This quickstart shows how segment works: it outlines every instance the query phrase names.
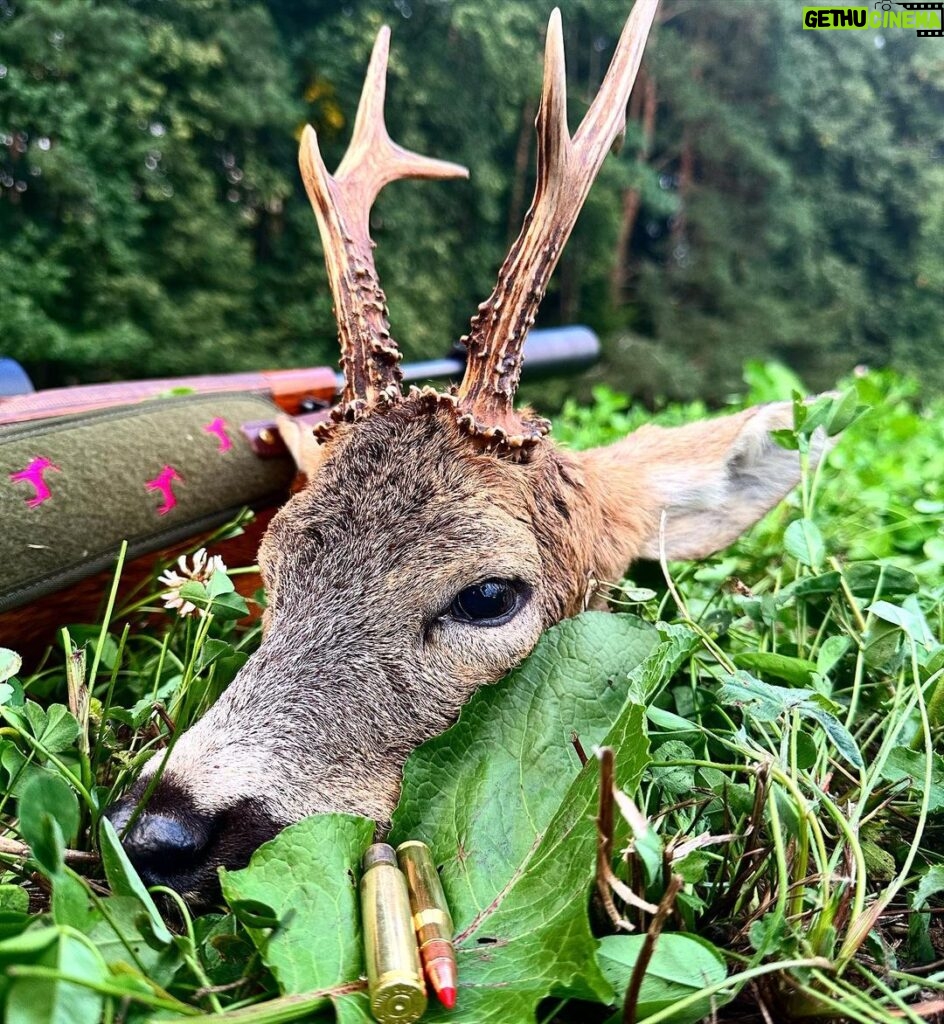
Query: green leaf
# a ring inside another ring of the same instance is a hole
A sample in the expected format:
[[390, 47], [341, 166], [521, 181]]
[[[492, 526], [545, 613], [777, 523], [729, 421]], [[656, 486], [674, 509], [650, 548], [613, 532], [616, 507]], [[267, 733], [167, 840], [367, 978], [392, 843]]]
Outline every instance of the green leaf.
[[733, 674], [724, 674], [725, 682], [719, 690], [718, 699], [724, 706], [729, 704], [742, 708], [750, 717], [759, 722], [772, 722], [800, 706], [812, 691], [780, 687], [765, 683], [744, 671], [739, 671]]
[[864, 767], [864, 762], [852, 735], [835, 714], [815, 704], [815, 699], [801, 705], [800, 711], [803, 716], [814, 720], [824, 729], [838, 751], [850, 764], [860, 769]]
[[235, 589], [234, 584], [226, 572], [218, 569], [212, 573], [206, 587], [208, 595], [212, 598], [217, 598], [224, 594], [233, 593]]
[[27, 913], [29, 906], [29, 894], [22, 886], [11, 884], [0, 884], [0, 911], [13, 911], [19, 913]]
[[823, 561], [826, 553], [823, 538], [816, 523], [809, 519], [801, 518], [789, 524], [784, 534], [784, 546], [787, 552], [799, 562], [812, 568], [818, 567]]
[[917, 644], [928, 646], [934, 643], [934, 637], [915, 598], [906, 598], [902, 605], [898, 606], [884, 600], [877, 601], [868, 607], [867, 611], [883, 621], [899, 627]]
[[810, 684], [818, 666], [809, 660], [774, 653], [758, 652], [749, 652], [735, 655], [734, 662], [738, 667], [777, 677], [797, 686], [805, 686]]
[[659, 632], [659, 643], [641, 663], [629, 670], [629, 681], [633, 686], [639, 700], [647, 703], [661, 687], [668, 682], [698, 647], [701, 642], [700, 638], [694, 631], [683, 625], [659, 622], [656, 627]]
[[851, 640], [847, 635], [837, 634], [827, 637], [820, 647], [817, 657], [816, 666], [816, 671], [825, 676], [833, 670], [846, 653], [851, 645]]
[[929, 929], [930, 923], [930, 913], [925, 912], [925, 906], [930, 898], [944, 890], [944, 865], [938, 864], [929, 867], [922, 876], [911, 898], [911, 908], [914, 913], [909, 916], [908, 937], [908, 944], [911, 955], [917, 963], [928, 963], [936, 958], [935, 948], [930, 939]]
[[831, 407], [827, 416], [825, 426], [827, 435], [831, 437], [837, 435], [848, 427], [867, 407], [859, 404], [856, 388], [850, 388], [838, 397], [832, 399]]
[[[196, 581], [189, 581], [180, 587], [180, 596], [202, 610], [209, 610], [215, 618], [221, 621], [233, 621], [248, 615], [248, 607], [244, 599], [238, 594], [234, 592], [231, 583], [229, 590], [223, 589], [218, 593], [211, 593], [211, 589]], [[210, 587], [218, 576], [229, 582], [224, 574], [214, 573], [210, 582]], [[218, 584], [216, 588], [222, 588], [223, 584]]]
[[783, 428], [770, 431], [770, 435], [778, 446], [786, 450], [795, 451], [799, 450], [799, 445], [796, 433], [793, 429]]
[[61, 870], [64, 845], [75, 837], [79, 823], [79, 809], [77, 797], [71, 788], [58, 776], [44, 773], [31, 778], [24, 787], [18, 805], [21, 835], [30, 846], [35, 859], [49, 876], [56, 875]]
[[250, 907], [257, 913], [256, 927], [269, 928], [273, 922], [267, 913], [265, 921], [258, 921], [258, 908], [270, 909], [280, 926], [271, 936], [252, 931], [252, 935], [284, 993], [299, 993], [314, 989], [328, 989], [355, 980], [363, 970], [357, 884], [362, 854], [372, 840], [374, 825], [366, 819], [342, 814], [324, 814], [311, 817], [291, 826], [256, 851], [246, 869], [221, 872], [222, 890], [231, 907]]
[[20, 670], [22, 666], [22, 659], [20, 655], [14, 651], [4, 647], [0, 647], [0, 682], [4, 682], [16, 675]]
[[[723, 982], [727, 975], [725, 960], [719, 951], [707, 940], [688, 934], [663, 932], [658, 938], [642, 982], [637, 1005], [636, 1019], [642, 1021], [705, 988]], [[598, 959], [601, 970], [622, 1000], [646, 937], [642, 934], [606, 936], [600, 941]], [[730, 1000], [731, 996], [714, 994], [667, 1018], [674, 1024], [693, 1024]]]
[[835, 570], [802, 579], [783, 588], [778, 597], [798, 596], [802, 597], [820, 594], [831, 594], [838, 591], [844, 577], [847, 585], [856, 597], [874, 598], [878, 593], [888, 595], [904, 595], [918, 592], [920, 584], [913, 573], [896, 566], [865, 562], [851, 564], [845, 567], [842, 574]]
[[589, 998], [607, 998], [607, 985], [595, 969], [585, 896], [592, 877], [596, 839], [593, 816], [598, 798], [598, 765], [592, 759], [582, 770], [569, 738], [576, 731], [585, 749], [604, 743], [616, 751], [617, 784], [633, 793], [647, 761], [643, 706], [630, 702], [622, 708], [626, 691], [619, 681], [656, 648], [658, 633], [632, 616], [586, 613], [546, 631], [532, 655], [505, 681], [477, 692], [451, 730], [421, 747], [408, 761], [400, 804], [393, 819], [393, 839], [420, 838], [430, 845], [438, 864], [458, 935], [457, 948], [463, 989], [461, 1021], [480, 1022], [530, 1018], [539, 1000], [551, 991]]
[[106, 817], [102, 817], [99, 832], [99, 845], [106, 877], [113, 893], [118, 896], [133, 896], [142, 904], [157, 943], [165, 944], [172, 942], [173, 937], [167, 928], [150, 894], [131, 863], [110, 820]]
[[668, 740], [653, 751], [653, 761], [677, 761], [683, 763], [670, 767], [652, 767], [649, 771], [657, 785], [673, 798], [685, 793], [691, 793], [695, 778], [695, 767], [683, 762], [695, 760], [695, 753], [689, 745], [679, 740]]
[[937, 864], [928, 868], [921, 877], [919, 883], [912, 896], [911, 903], [911, 909], [917, 911], [923, 910], [930, 897], [944, 891], [944, 865]]
[[70, 930], [59, 930], [50, 943], [29, 961], [36, 966], [55, 970], [61, 977], [42, 977], [21, 976], [12, 978], [8, 990], [4, 1018], [5, 1024], [100, 1024], [103, 1007], [103, 996], [88, 987], [62, 980], [61, 975], [91, 981], [108, 981], [110, 976], [105, 962], [91, 944]]
[[[893, 783], [908, 779], [909, 789], [919, 801], [925, 794], [926, 756], [924, 752], [912, 750], [901, 745], [891, 750], [881, 771], [881, 779]], [[936, 753], [932, 753], [931, 776], [931, 785], [927, 794], [929, 811], [935, 813], [944, 810], [944, 757]]]
[[59, 704], [53, 704], [46, 710], [33, 700], [29, 700], [19, 707], [0, 707], [0, 712], [11, 724], [34, 737], [45, 750], [51, 753], [58, 753], [72, 747], [79, 732], [79, 724], [66, 706]]
[[150, 981], [164, 987], [170, 984], [184, 963], [177, 943], [161, 944], [156, 943], [152, 924], [142, 909], [141, 901], [136, 896], [113, 896], [99, 900], [101, 912], [97, 911], [88, 925], [83, 929], [99, 951], [112, 971], [142, 971]]
[[719, 690], [718, 699], [724, 704], [732, 704], [741, 708], [747, 717], [761, 723], [775, 721], [791, 712], [796, 711], [805, 718], [816, 722], [823, 728], [838, 750], [848, 761], [857, 767], [863, 766], [862, 758], [852, 736], [836, 716], [839, 705], [820, 694], [808, 689], [780, 687], [765, 683], [740, 670], [734, 674], [722, 676], [726, 680]]

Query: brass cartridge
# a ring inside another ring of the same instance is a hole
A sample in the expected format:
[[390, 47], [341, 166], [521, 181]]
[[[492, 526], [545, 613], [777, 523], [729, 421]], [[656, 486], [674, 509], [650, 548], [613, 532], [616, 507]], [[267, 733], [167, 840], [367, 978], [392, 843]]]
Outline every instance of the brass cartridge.
[[419, 944], [420, 956], [428, 981], [443, 1005], [451, 1010], [455, 1005], [458, 985], [456, 952], [453, 943], [453, 922], [431, 851], [427, 845], [419, 841], [408, 841], [397, 847], [397, 858], [407, 881], [414, 926]]
[[427, 998], [412, 921], [406, 880], [397, 865], [396, 855], [392, 847], [383, 843], [370, 846], [363, 857], [363, 872], [360, 884], [361, 906], [371, 1013], [380, 1024], [410, 1024], [418, 1019], [426, 1009]]

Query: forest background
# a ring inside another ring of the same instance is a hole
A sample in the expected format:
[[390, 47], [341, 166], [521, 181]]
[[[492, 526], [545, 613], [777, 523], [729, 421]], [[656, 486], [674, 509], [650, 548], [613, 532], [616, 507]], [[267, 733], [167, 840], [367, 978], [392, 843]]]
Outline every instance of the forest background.
[[[409, 359], [443, 354], [464, 329], [521, 223], [533, 187], [535, 114], [548, 3], [519, 0], [0, 0], [0, 353], [19, 359], [40, 386], [113, 378], [335, 363], [338, 349], [315, 223], [296, 170], [297, 139], [306, 121], [317, 128], [329, 168], [345, 149], [373, 36], [383, 22], [394, 28], [387, 105], [390, 134], [405, 146], [468, 165], [468, 182], [396, 184], [381, 195], [371, 221], [395, 336]], [[604, 338], [605, 360], [594, 375], [650, 403], [696, 395], [717, 404], [738, 387], [746, 358], [774, 358], [790, 364], [812, 389], [828, 386], [859, 363], [916, 371], [931, 388], [944, 383], [944, 128], [944, 39], [918, 38], [913, 30], [803, 31], [800, 0], [664, 0], [633, 97], [625, 145], [602, 169], [542, 307], [541, 324], [587, 322]], [[603, 77], [630, 3], [621, 0], [563, 0], [572, 130]]]

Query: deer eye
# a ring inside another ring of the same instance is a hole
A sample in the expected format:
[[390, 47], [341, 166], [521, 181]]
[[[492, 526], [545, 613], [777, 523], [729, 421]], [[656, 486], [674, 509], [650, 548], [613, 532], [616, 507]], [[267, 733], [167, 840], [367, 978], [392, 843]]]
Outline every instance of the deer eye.
[[489, 579], [461, 590], [450, 605], [449, 614], [456, 620], [484, 625], [498, 625], [509, 619], [519, 605], [519, 590], [512, 582], [499, 579]]

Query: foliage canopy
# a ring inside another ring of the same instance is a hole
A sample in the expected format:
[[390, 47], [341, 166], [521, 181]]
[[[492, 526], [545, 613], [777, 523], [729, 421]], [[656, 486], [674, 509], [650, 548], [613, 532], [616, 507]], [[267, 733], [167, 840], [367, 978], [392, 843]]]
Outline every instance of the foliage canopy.
[[[38, 383], [335, 362], [334, 329], [316, 234], [295, 164], [296, 137], [306, 120], [316, 126], [330, 167], [343, 151], [373, 35], [383, 21], [394, 25], [388, 108], [391, 132], [407, 146], [469, 165], [470, 182], [396, 185], [380, 200], [372, 224], [395, 331], [408, 357], [441, 354], [463, 330], [520, 224], [533, 181], [533, 121], [546, 8], [533, 2], [405, 0], [295, 3], [291, 0], [97, 0], [3, 0], [0, 7], [0, 331], [4, 352], [26, 363]], [[744, 358], [771, 355], [790, 362], [816, 387], [859, 362], [939, 369], [921, 356], [942, 346], [944, 294], [944, 75], [937, 42], [906, 31], [803, 32], [798, 8], [778, 2], [692, 4], [665, 0], [632, 106], [626, 145], [602, 170], [542, 309], [545, 323], [586, 321], [607, 339], [606, 375], [637, 395], [721, 398], [735, 388]], [[564, 6], [572, 126], [604, 73], [625, 13], [609, 0], [573, 0]]]

